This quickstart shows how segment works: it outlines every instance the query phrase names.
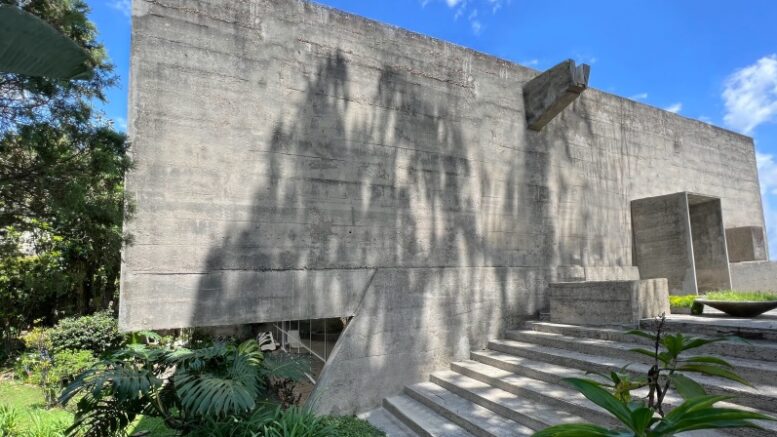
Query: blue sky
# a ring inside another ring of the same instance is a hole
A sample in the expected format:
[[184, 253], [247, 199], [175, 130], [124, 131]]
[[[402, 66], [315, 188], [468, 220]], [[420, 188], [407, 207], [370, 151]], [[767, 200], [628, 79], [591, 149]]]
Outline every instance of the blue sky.
[[[539, 69], [545, 69], [566, 58], [592, 64], [591, 86], [749, 135], [755, 138], [772, 259], [777, 258], [777, 0], [724, 1], [720, 0], [602, 0], [587, 2], [567, 0], [321, 0], [323, 4], [458, 44]], [[125, 125], [130, 36], [130, 0], [88, 0], [102, 40], [121, 77], [121, 86], [111, 90], [103, 112], [121, 128]]]

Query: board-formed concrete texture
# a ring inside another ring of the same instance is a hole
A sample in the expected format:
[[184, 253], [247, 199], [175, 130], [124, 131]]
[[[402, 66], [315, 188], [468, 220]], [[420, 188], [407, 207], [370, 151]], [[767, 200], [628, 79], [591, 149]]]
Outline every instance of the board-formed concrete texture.
[[554, 283], [549, 283], [550, 317], [552, 323], [582, 325], [637, 325], [641, 319], [657, 317], [663, 313], [670, 314], [668, 284], [666, 278], [629, 281], [597, 281]]
[[687, 194], [683, 192], [635, 200], [631, 202], [631, 214], [633, 234], [634, 263], [638, 266], [641, 278], [667, 278], [670, 294], [697, 294], [697, 283], [693, 260], [693, 254]]
[[634, 200], [631, 205], [634, 257], [634, 263], [638, 266], [641, 278], [667, 278], [670, 294], [682, 295], [731, 288], [731, 283], [721, 201], [716, 197], [683, 192]]
[[547, 306], [547, 283], [573, 275], [611, 280], [633, 274], [630, 200], [682, 191], [706, 193], [719, 197], [727, 227], [764, 226], [752, 139], [590, 88], [536, 133], [527, 129], [522, 86], [539, 72], [464, 48], [299, 0], [134, 0], [128, 133], [135, 166], [127, 177], [126, 190], [136, 209], [125, 228], [134, 240], [123, 252], [120, 323], [125, 330], [353, 316], [317, 384], [318, 410], [345, 413], [365, 410], [455, 358], [462, 358], [520, 318], [532, 316]]
[[730, 269], [732, 289], [748, 291], [777, 292], [777, 262], [771, 261], [751, 261], [747, 262], [730, 263]]
[[726, 238], [729, 257], [729, 261], [733, 263], [747, 261], [764, 261], [768, 258], [765, 238], [763, 228], [750, 226], [751, 227], [726, 228]]
[[699, 292], [730, 289], [731, 285], [725, 231], [720, 203], [720, 199], [687, 193], [691, 233], [691, 238], [693, 246], [693, 258], [696, 274], [697, 288]]

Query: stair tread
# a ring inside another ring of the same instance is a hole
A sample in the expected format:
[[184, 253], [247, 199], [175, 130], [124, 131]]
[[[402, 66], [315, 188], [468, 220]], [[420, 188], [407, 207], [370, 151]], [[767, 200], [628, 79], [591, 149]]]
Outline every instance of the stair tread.
[[[628, 365], [629, 371], [646, 374], [650, 366], [642, 363], [636, 363], [618, 358], [612, 357], [606, 357], [567, 350], [553, 347], [541, 346], [536, 344], [511, 340], [493, 340], [489, 342], [489, 349], [502, 346], [522, 349], [555, 356], [583, 361], [594, 364], [602, 365], [618, 369], [622, 368]], [[759, 383], [758, 388], [745, 386], [719, 378], [704, 376], [695, 376], [694, 379], [698, 382], [703, 385], [720, 387], [734, 393], [740, 393], [753, 396], [764, 396], [777, 397], [777, 387]]]
[[521, 388], [522, 390], [534, 392], [542, 396], [554, 398], [567, 403], [579, 405], [591, 409], [595, 409], [600, 408], [590, 401], [578, 391], [562, 385], [547, 382], [532, 378], [519, 375], [509, 371], [471, 360], [453, 363], [457, 368], [463, 368], [490, 378], [498, 379], [505, 384]]
[[[604, 411], [599, 407], [587, 400], [582, 394], [571, 388], [567, 388], [561, 385], [550, 383], [519, 375], [506, 370], [475, 361], [478, 364], [485, 367], [473, 367], [467, 360], [456, 364], [470, 367], [476, 370], [491, 372], [494, 376], [499, 375], [500, 379], [517, 384], [525, 384], [524, 388], [542, 394], [546, 394], [558, 399], [563, 399], [578, 406], [598, 411]], [[501, 361], [557, 377], [561, 379], [566, 378], [592, 378], [585, 371], [569, 367], [562, 366], [491, 350], [485, 350], [472, 353], [475, 358], [482, 356]], [[719, 402], [717, 406], [735, 408], [762, 413], [774, 417], [774, 413], [769, 412], [731, 402]], [[683, 401], [679, 396], [670, 393], [665, 400], [667, 406], [677, 405]], [[777, 423], [766, 421], [757, 421], [757, 423], [765, 429], [773, 431], [777, 434]], [[632, 391], [635, 397], [644, 397], [647, 393], [647, 388]], [[542, 392], [549, 389], [554, 392]], [[539, 381], [539, 384], [531, 381]]]
[[357, 416], [361, 419], [365, 420], [375, 427], [379, 429], [385, 433], [387, 437], [417, 437], [417, 435], [403, 423], [384, 408], [380, 407]]
[[[533, 430], [514, 421], [503, 417], [490, 410], [464, 398], [432, 382], [425, 382], [407, 386], [406, 391], [412, 396], [418, 396], [459, 417], [473, 426], [484, 431], [489, 435], [496, 437], [519, 436], [524, 435], [529, 436], [533, 434]], [[459, 424], [463, 428], [467, 427]], [[430, 408], [435, 409], [427, 404]]]
[[[646, 345], [639, 343], [630, 343], [612, 340], [598, 339], [575, 337], [561, 334], [541, 332], [529, 330], [512, 330], [507, 333], [507, 336], [540, 337], [551, 339], [568, 344], [573, 343], [602, 346], [622, 352], [627, 352], [631, 349], [639, 347], [644, 349]], [[707, 353], [703, 353], [704, 355], [716, 357], [724, 359], [737, 368], [745, 368], [763, 371], [768, 371], [777, 372], [777, 364], [759, 360], [753, 360], [734, 357], [725, 357], [718, 354]], [[521, 341], [521, 340], [513, 338], [514, 340]]]
[[[544, 425], [539, 428], [565, 423], [581, 423], [583, 419], [567, 412], [542, 403], [520, 397], [514, 394], [484, 382], [466, 376], [452, 370], [433, 373], [433, 376], [474, 394], [479, 397], [500, 405], [519, 414], [528, 416]], [[532, 428], [537, 428], [525, 423], [523, 424]]]
[[[411, 428], [417, 431], [423, 431], [421, 434], [432, 437], [474, 437], [470, 433], [454, 423], [433, 411], [423, 404], [407, 395], [404, 394], [388, 398], [384, 401], [389, 412], [392, 408], [403, 417], [398, 418], [406, 423]], [[414, 426], [405, 421], [411, 421]]]

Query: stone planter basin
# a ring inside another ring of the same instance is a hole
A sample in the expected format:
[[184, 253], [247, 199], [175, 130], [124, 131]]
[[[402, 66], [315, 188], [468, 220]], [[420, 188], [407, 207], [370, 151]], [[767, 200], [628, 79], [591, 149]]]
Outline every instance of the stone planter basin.
[[723, 301], [711, 300], [700, 298], [695, 301], [719, 310], [729, 315], [736, 317], [755, 317], [773, 309], [777, 308], [777, 301]]

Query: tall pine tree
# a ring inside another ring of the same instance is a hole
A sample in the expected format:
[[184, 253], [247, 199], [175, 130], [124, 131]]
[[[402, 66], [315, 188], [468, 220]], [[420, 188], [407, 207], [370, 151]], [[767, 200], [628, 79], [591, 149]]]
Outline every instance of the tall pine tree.
[[87, 16], [89, 6], [82, 0], [0, 0], [2, 4], [20, 8], [40, 18], [88, 51], [91, 70], [88, 79], [64, 80], [0, 72], [0, 321], [3, 331], [19, 328], [40, 317], [51, 321], [60, 313], [88, 313], [106, 306], [116, 295], [119, 271], [124, 209], [123, 177], [130, 164], [125, 136], [119, 132], [94, 109], [93, 103], [105, 100], [105, 89], [116, 84], [117, 78], [102, 46], [97, 40], [97, 30]]

